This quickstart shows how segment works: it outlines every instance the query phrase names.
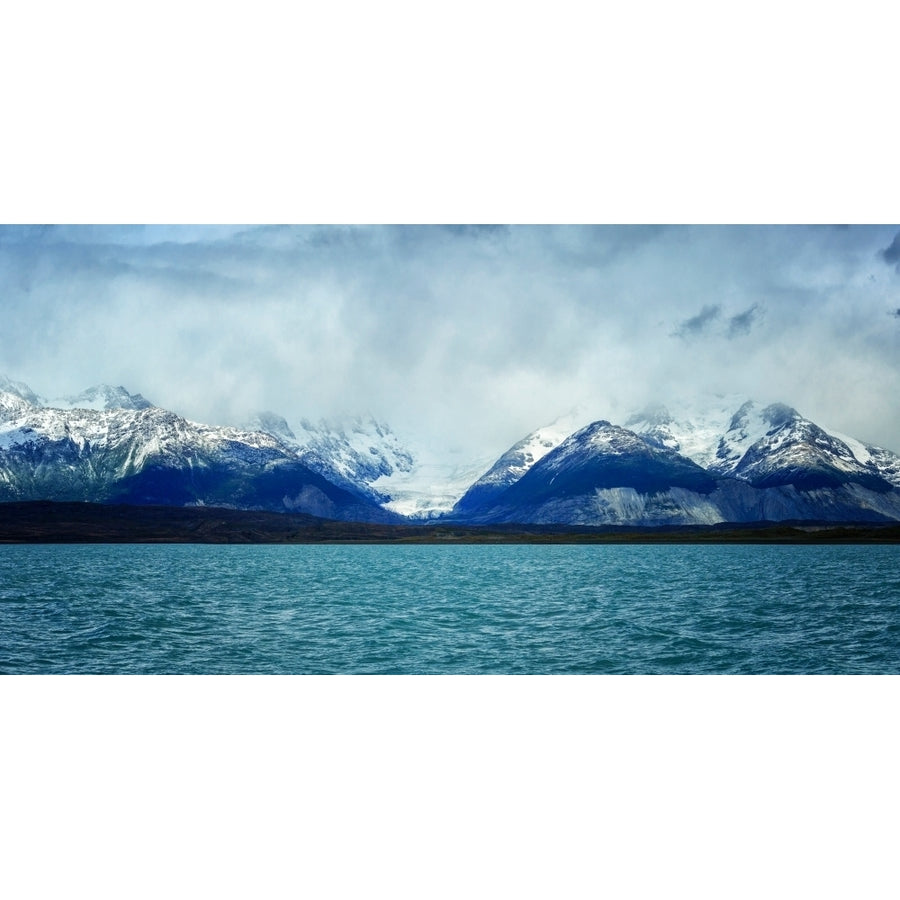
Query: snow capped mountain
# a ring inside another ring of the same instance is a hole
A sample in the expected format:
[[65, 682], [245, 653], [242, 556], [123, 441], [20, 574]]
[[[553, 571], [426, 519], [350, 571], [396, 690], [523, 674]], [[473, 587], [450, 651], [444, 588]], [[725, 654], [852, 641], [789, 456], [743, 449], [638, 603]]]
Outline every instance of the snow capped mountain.
[[244, 426], [246, 430], [263, 432], [279, 440], [287, 446], [296, 446], [297, 438], [285, 419], [281, 416], [270, 411], [264, 411], [255, 414]]
[[575, 431], [581, 415], [573, 411], [532, 432], [505, 452], [481, 477], [477, 479], [459, 499], [453, 508], [454, 514], [462, 514], [476, 509], [488, 503], [520, 479], [534, 465]]
[[392, 513], [416, 520], [433, 519], [449, 512], [454, 504], [484, 469], [490, 460], [454, 461], [452, 452], [435, 453], [433, 448], [412, 444], [396, 435], [388, 425], [370, 416], [323, 419], [316, 423], [304, 418], [292, 428], [284, 418], [274, 413], [259, 413], [251, 419], [247, 426], [268, 433], [293, 450], [304, 464], [332, 482], [363, 494]]
[[[760, 410], [747, 403], [734, 418], [731, 428], [720, 443], [716, 461], [709, 470], [734, 476], [761, 488], [790, 484], [802, 489], [814, 489], [820, 487], [835, 487], [850, 482], [861, 484], [872, 489], [886, 491], [891, 487], [875, 469], [870, 460], [865, 464], [857, 460], [849, 446], [802, 416], [795, 410], [782, 404], [772, 404]], [[762, 437], [750, 443], [759, 431], [760, 425], [766, 429]], [[728, 439], [736, 431], [739, 437], [729, 444]]]
[[34, 408], [34, 404], [23, 398], [20, 394], [0, 389], [0, 421], [14, 419], [25, 414]]
[[140, 394], [131, 395], [124, 387], [104, 384], [95, 385], [79, 394], [50, 400], [40, 397], [25, 383], [13, 381], [0, 374], [0, 392], [14, 396], [31, 406], [64, 410], [84, 409], [88, 410], [143, 409], [149, 408], [153, 405]]
[[46, 499], [179, 505], [205, 504], [241, 508], [298, 511], [333, 518], [390, 521], [396, 518], [358, 493], [340, 488], [306, 466], [276, 438], [262, 432], [202, 425], [148, 404], [139, 396], [117, 389], [93, 391], [94, 403], [130, 403], [128, 408], [91, 409], [76, 405], [92, 396], [80, 395], [70, 410], [41, 406], [24, 399], [26, 391], [0, 391], [0, 500]]
[[499, 522], [558, 523], [585, 525], [602, 524], [688, 524], [698, 521], [706, 523], [720, 521], [714, 506], [704, 499], [716, 489], [716, 480], [695, 463], [671, 449], [656, 447], [634, 433], [600, 419], [567, 438], [531, 466], [521, 478], [476, 510], [469, 510], [465, 518], [470, 521]]
[[259, 413], [243, 428], [202, 425], [155, 406], [122, 387], [100, 385], [61, 400], [44, 401], [25, 384], [0, 376], [0, 500], [45, 499], [177, 505], [199, 504], [309, 513], [330, 518], [378, 522], [442, 518], [467, 523], [515, 522], [584, 525], [676, 525], [797, 519], [841, 521], [900, 520], [900, 456], [815, 424], [788, 405], [728, 396], [691, 407], [651, 406], [627, 418], [625, 428], [601, 419], [586, 425], [577, 410], [527, 435], [495, 461], [457, 459], [452, 450], [404, 441], [372, 416], [292, 423], [274, 412]]
[[413, 457], [387, 425], [369, 417], [322, 420], [317, 423], [302, 418], [298, 426], [292, 428], [284, 417], [272, 412], [257, 413], [246, 426], [265, 433], [275, 438], [307, 466], [332, 482], [363, 494], [379, 504], [387, 504], [392, 497], [375, 484], [398, 473], [410, 473], [414, 465]]
[[858, 462], [873, 469], [876, 474], [894, 486], [900, 487], [900, 455], [880, 447], [864, 444], [856, 439], [829, 428], [826, 428], [827, 433], [841, 441], [850, 449], [853, 455]]
[[381, 478], [399, 472], [409, 472], [413, 467], [413, 457], [387, 425], [379, 422], [371, 417], [356, 417], [342, 420], [323, 420], [316, 424], [303, 419], [296, 433], [300, 458], [310, 467], [328, 477], [328, 472], [334, 472], [348, 483], [366, 485], [376, 497], [389, 499], [372, 486]]
[[707, 468], [714, 462], [721, 437], [728, 431], [735, 413], [747, 399], [738, 395], [716, 395], [691, 406], [681, 405], [675, 407], [655, 404], [633, 414], [625, 419], [624, 426], [638, 434], [653, 445], [674, 450], [691, 459], [699, 465]]
[[627, 430], [601, 420], [576, 432], [530, 465], [516, 449], [528, 445], [530, 436], [503, 455], [454, 507], [452, 518], [470, 522], [527, 522], [596, 525], [606, 524], [659, 525], [796, 519], [867, 520], [900, 519], [900, 493], [897, 489], [900, 457], [827, 432], [784, 404], [760, 405], [730, 396], [698, 413], [673, 415], [663, 406], [653, 406], [629, 417]]
[[795, 409], [780, 403], [761, 404], [732, 395], [728, 397], [718, 397], [706, 407], [674, 416], [663, 406], [653, 407], [629, 417], [625, 424], [649, 442], [676, 450], [715, 474], [735, 477], [760, 487], [787, 484], [811, 487], [828, 484], [835, 485], [851, 481], [886, 490], [886, 484], [900, 487], [900, 457], [884, 449], [865, 445], [856, 440], [822, 428], [799, 414]]
[[0, 375], [0, 392], [11, 395], [33, 405], [43, 405], [40, 399], [25, 383], [13, 381], [3, 375]]

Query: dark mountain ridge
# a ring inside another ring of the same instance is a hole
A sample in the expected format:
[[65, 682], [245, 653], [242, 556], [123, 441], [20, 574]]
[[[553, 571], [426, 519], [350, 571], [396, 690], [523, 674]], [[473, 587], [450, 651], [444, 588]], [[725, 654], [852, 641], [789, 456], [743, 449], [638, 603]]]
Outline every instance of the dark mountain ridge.
[[891, 521], [900, 519], [900, 490], [874, 466], [859, 462], [848, 445], [807, 420], [786, 405], [770, 405], [756, 415], [763, 428], [761, 437], [749, 426], [753, 404], [745, 404], [732, 418], [727, 432], [719, 439], [714, 463], [705, 468], [672, 448], [680, 444], [671, 432], [669, 415], [660, 407], [639, 419], [648, 430], [645, 436], [600, 419], [570, 436], [508, 484], [496, 465], [463, 496], [450, 517], [456, 521], [486, 523], [511, 522], [595, 525], [679, 525], [814, 519], [841, 521]]
[[[121, 391], [96, 391], [103, 409], [42, 407], [32, 402], [25, 391], [0, 391], [0, 501], [31, 500], [83, 501], [108, 503], [229, 506], [237, 508], [306, 513], [336, 519], [395, 522], [402, 518], [380, 507], [363, 493], [336, 485], [302, 463], [293, 450], [271, 435], [232, 428], [200, 425]], [[108, 400], [125, 399], [127, 405], [107, 407]]]

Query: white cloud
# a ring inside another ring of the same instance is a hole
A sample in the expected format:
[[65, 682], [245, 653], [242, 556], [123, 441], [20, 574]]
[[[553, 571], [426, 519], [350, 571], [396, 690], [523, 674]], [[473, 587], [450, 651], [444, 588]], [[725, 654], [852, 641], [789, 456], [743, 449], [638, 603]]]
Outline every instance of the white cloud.
[[115, 382], [199, 420], [238, 419], [252, 408], [271, 408], [291, 419], [367, 410], [399, 429], [420, 431], [436, 446], [453, 443], [473, 455], [499, 453], [522, 435], [576, 405], [614, 421], [637, 404], [719, 389], [779, 398], [856, 436], [900, 450], [900, 427], [894, 407], [900, 384], [896, 307], [899, 276], [880, 254], [893, 240], [897, 227], [793, 228], [362, 228], [68, 229], [0, 229], [0, 296], [4, 325], [0, 343], [0, 370], [48, 395], [75, 392], [97, 381]]

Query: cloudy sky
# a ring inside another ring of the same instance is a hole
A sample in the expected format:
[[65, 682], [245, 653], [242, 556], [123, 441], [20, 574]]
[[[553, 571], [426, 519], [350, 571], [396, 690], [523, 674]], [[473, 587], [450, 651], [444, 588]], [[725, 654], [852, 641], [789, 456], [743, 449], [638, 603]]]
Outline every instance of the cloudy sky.
[[681, 403], [715, 390], [783, 400], [815, 420], [900, 452], [900, 226], [802, 227], [194, 227], [25, 227], [0, 228], [0, 372], [49, 397], [74, 393], [100, 381], [118, 384], [198, 421], [237, 422], [253, 410], [272, 409], [292, 420], [369, 412], [406, 436], [473, 456], [497, 454], [529, 431], [578, 406], [615, 422], [646, 401]]

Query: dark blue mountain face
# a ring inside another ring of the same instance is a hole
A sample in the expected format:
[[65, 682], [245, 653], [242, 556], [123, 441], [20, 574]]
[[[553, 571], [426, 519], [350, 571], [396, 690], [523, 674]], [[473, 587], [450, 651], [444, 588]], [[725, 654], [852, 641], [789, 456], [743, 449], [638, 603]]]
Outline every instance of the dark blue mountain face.
[[[676, 487], [702, 494], [709, 494], [716, 489], [716, 480], [697, 464], [673, 451], [652, 446], [626, 430], [602, 421], [583, 429], [539, 461], [503, 494], [504, 502], [521, 503], [540, 503], [553, 498], [564, 498], [586, 494], [599, 489], [630, 488], [642, 494], [658, 494]], [[598, 437], [602, 438], [598, 447], [594, 440]]]
[[[709, 494], [716, 489], [716, 479], [695, 463], [672, 450], [652, 446], [632, 433], [605, 422], [597, 422], [573, 435], [574, 450], [566, 441], [538, 462], [509, 490], [531, 493], [535, 499], [545, 499], [554, 493], [565, 497], [605, 488], [629, 487], [642, 494], [656, 494], [677, 487], [703, 494]], [[592, 442], [597, 437], [605, 438], [597, 449]]]
[[472, 489], [454, 509], [451, 517], [464, 520], [489, 521], [494, 519], [511, 520], [521, 514], [523, 521], [540, 520], [549, 506], [571, 509], [590, 504], [593, 496], [605, 490], [626, 490], [638, 495], [655, 496], [677, 489], [701, 496], [708, 495], [716, 490], [718, 480], [695, 463], [671, 450], [653, 446], [633, 433], [604, 421], [598, 421], [577, 432], [537, 462], [518, 481], [501, 491], [486, 489], [479, 493]]
[[110, 491], [107, 498], [108, 502], [142, 505], [201, 505], [286, 512], [301, 512], [326, 518], [381, 522], [397, 522], [402, 518], [377, 506], [366, 499], [336, 486], [298, 462], [286, 461], [249, 473], [222, 462], [205, 463], [198, 466], [178, 466], [150, 465], [118, 482]]
[[0, 500], [42, 499], [173, 506], [198, 505], [304, 513], [328, 518], [378, 522], [400, 522], [402, 518], [378, 506], [365, 497], [334, 485], [299, 462], [288, 459], [272, 459], [269, 453], [242, 447], [241, 460], [208, 458], [199, 453], [180, 459], [155, 457], [131, 472], [122, 466], [121, 455], [98, 452], [63, 441], [27, 445], [5, 454], [5, 469], [17, 477], [0, 484]]
[[480, 492], [472, 488], [450, 515], [454, 520], [473, 523], [501, 522], [595, 524], [703, 524], [786, 520], [881, 521], [900, 518], [900, 490], [856, 463], [847, 447], [819, 430], [811, 431], [804, 419], [801, 429], [785, 408], [762, 444], [753, 444], [733, 476], [712, 474], [688, 458], [605, 421], [596, 422], [567, 439], [532, 466], [516, 482], [500, 490], [490, 483]]
[[481, 511], [489, 509], [505, 491], [509, 489], [510, 486], [494, 484], [475, 484], [467, 490], [465, 494], [456, 502], [450, 515], [454, 519], [466, 517], [472, 515], [478, 515]]
[[[0, 412], [0, 501], [46, 500], [181, 506], [202, 505], [302, 513], [342, 520], [378, 522], [399, 522], [403, 518], [382, 508], [361, 490], [337, 486], [302, 463], [291, 449], [266, 434], [199, 425], [172, 413], [140, 402], [128, 394], [129, 405], [101, 410], [74, 407], [68, 410], [37, 406], [25, 397], [6, 392]], [[121, 399], [119, 392], [106, 392], [101, 399]]]

